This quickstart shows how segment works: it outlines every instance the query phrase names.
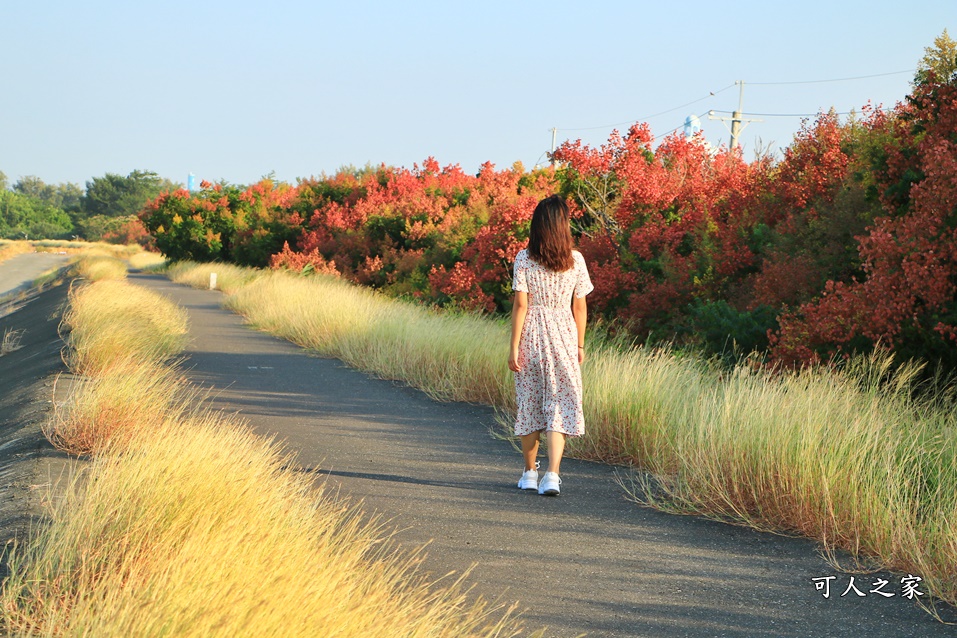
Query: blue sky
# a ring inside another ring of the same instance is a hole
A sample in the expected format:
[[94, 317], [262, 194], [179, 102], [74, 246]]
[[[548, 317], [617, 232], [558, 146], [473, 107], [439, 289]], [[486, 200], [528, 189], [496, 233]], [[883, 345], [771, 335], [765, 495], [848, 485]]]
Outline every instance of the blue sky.
[[[680, 126], [687, 115], [735, 109], [739, 95], [734, 80], [745, 80], [744, 111], [754, 113], [812, 113], [832, 107], [844, 112], [870, 101], [890, 106], [905, 97], [917, 61], [945, 27], [957, 39], [957, 8], [953, 0], [758, 2], [450, 2], [312, 2], [176, 1], [160, 3], [19, 1], [0, 4], [0, 51], [6, 63], [0, 113], [0, 169], [12, 180], [34, 174], [49, 182], [82, 182], [94, 176], [148, 169], [182, 183], [190, 171], [202, 179], [248, 183], [273, 170], [284, 181], [332, 171], [345, 164], [385, 163], [408, 166], [429, 156], [474, 173], [485, 160], [505, 168], [518, 160], [528, 167], [545, 160], [554, 126], [559, 137], [601, 144], [614, 126], [626, 131], [630, 122], [703, 98], [707, 99], [648, 120], [657, 135]], [[765, 117], [742, 135], [746, 157], [751, 157], [758, 138], [775, 149], [787, 145], [800, 125], [800, 117]], [[729, 141], [723, 124], [702, 118], [705, 134], [713, 144]], [[840, 82], [758, 85], [884, 74], [905, 70], [909, 73]]]

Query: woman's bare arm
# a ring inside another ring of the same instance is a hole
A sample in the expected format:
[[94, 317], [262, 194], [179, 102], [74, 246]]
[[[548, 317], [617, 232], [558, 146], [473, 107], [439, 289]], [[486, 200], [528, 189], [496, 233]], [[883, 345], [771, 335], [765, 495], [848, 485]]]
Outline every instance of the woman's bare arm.
[[510, 351], [508, 363], [509, 369], [515, 372], [519, 372], [520, 368], [518, 359], [519, 345], [522, 331], [528, 308], [528, 296], [526, 292], [518, 291], [514, 296], [512, 311], [512, 325]]
[[[574, 298], [572, 304], [572, 311], [576, 325], [578, 341], [576, 345], [583, 346], [585, 342], [585, 335], [587, 319], [587, 306], [585, 297]], [[584, 362], [584, 348], [578, 348], [578, 355], [579, 363]]]

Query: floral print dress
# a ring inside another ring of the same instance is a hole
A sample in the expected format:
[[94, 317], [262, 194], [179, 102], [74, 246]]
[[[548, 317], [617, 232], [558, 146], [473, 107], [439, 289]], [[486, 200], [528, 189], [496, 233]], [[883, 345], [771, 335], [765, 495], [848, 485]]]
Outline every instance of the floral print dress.
[[578, 334], [571, 309], [572, 297], [582, 298], [593, 290], [583, 256], [573, 250], [574, 267], [564, 272], [551, 271], [533, 261], [524, 249], [518, 253], [514, 264], [512, 288], [515, 292], [523, 291], [529, 294], [528, 310], [520, 338], [518, 362], [522, 370], [515, 373], [516, 393], [518, 409], [514, 432], [520, 436], [543, 430], [562, 432], [570, 436], [582, 436], [584, 432], [581, 371], [578, 359]]

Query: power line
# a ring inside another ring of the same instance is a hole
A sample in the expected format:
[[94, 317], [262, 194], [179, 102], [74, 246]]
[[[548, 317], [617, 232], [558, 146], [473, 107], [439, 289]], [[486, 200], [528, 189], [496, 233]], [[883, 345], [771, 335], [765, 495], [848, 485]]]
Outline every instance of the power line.
[[[819, 111], [815, 113], [742, 113], [742, 115], [769, 117], [814, 117], [825, 113], [829, 113], [831, 111]], [[835, 112], [834, 115], [849, 115], [853, 113], [860, 113], [860, 111], [848, 111], [846, 112]], [[730, 111], [712, 110], [715, 113], [733, 113]]]
[[[710, 93], [706, 96], [661, 112], [621, 122], [591, 127], [563, 128], [557, 128], [561, 131], [582, 131], [604, 129], [633, 123], [637, 121], [645, 121], [658, 116], [670, 113], [705, 100], [734, 87], [735, 82], [725, 87]], [[851, 81], [904, 74], [914, 74], [917, 69], [907, 69], [898, 71], [849, 77], [800, 81], [764, 82], [748, 82], [749, 85], [773, 86], [780, 85], [794, 85], [839, 82]], [[786, 115], [768, 114], [757, 114], [753, 113], [749, 115], [765, 115], [769, 117], [795, 117], [812, 116], [817, 114], [790, 114]]]
[[731, 124], [729, 131], [731, 136], [729, 145], [730, 149], [740, 146], [739, 137], [742, 130], [749, 124], [753, 122], [759, 122], [763, 120], [743, 119], [743, 102], [745, 81], [739, 80], [734, 83], [739, 86], [739, 100], [737, 110], [731, 112], [731, 118], [715, 116], [715, 110], [708, 111], [708, 118], [721, 121], [724, 123], [730, 120]]
[[711, 92], [706, 96], [661, 112], [646, 116], [639, 117], [634, 119], [622, 122], [591, 127], [567, 128], [559, 128], [556, 130], [565, 131], [581, 131], [603, 129], [646, 120], [676, 111], [705, 100], [734, 87], [734, 82], [724, 88]]
[[[552, 128], [552, 153], [556, 143], [555, 138], [557, 131], [584, 131], [604, 129], [647, 120], [679, 110], [713, 97], [739, 84], [735, 82], [696, 100], [650, 115], [616, 123], [590, 127], [564, 128]], [[763, 86], [811, 84], [821, 83], [842, 82], [897, 75], [908, 73], [915, 73], [916, 69], [908, 69], [898, 71], [849, 77], [802, 81], [762, 82], [752, 82], [748, 84]], [[698, 116], [699, 118], [716, 113], [728, 113], [738, 117], [745, 115], [764, 117], [816, 117], [824, 112], [810, 113], [749, 113], [715, 110], [711, 110]], [[660, 139], [682, 128], [682, 124], [661, 135], [655, 136], [652, 139]], [[856, 111], [834, 113], [836, 115], [850, 115]], [[732, 130], [732, 140], [736, 133]]]
[[806, 84], [837, 82], [849, 81], [903, 74], [906, 73], [915, 73], [917, 69], [906, 70], [869, 75], [829, 79], [816, 80], [798, 81], [774, 82], [749, 82], [748, 85], [783, 85]]
[[[823, 114], [823, 111], [820, 111], [816, 113], [779, 114], [767, 113], [748, 113], [747, 115], [770, 117], [814, 117]], [[835, 112], [834, 115], [849, 115], [854, 111], [849, 111], [847, 112]]]

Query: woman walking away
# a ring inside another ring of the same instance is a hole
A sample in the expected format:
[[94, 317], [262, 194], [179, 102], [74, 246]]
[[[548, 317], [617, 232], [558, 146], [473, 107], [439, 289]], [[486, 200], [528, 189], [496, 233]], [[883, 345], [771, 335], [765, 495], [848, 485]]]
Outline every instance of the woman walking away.
[[[514, 292], [509, 368], [515, 372], [516, 394], [518, 409], [514, 432], [521, 438], [525, 470], [518, 484], [520, 489], [538, 489], [539, 494], [557, 496], [560, 492], [559, 470], [566, 436], [583, 436], [582, 385], [580, 364], [584, 361], [584, 340], [586, 325], [586, 295], [593, 290], [583, 256], [573, 249], [568, 207], [565, 200], [555, 194], [539, 202], [532, 217], [528, 247], [517, 254], [514, 266], [512, 287]], [[542, 430], [547, 432], [548, 468], [539, 483], [537, 456]]]

